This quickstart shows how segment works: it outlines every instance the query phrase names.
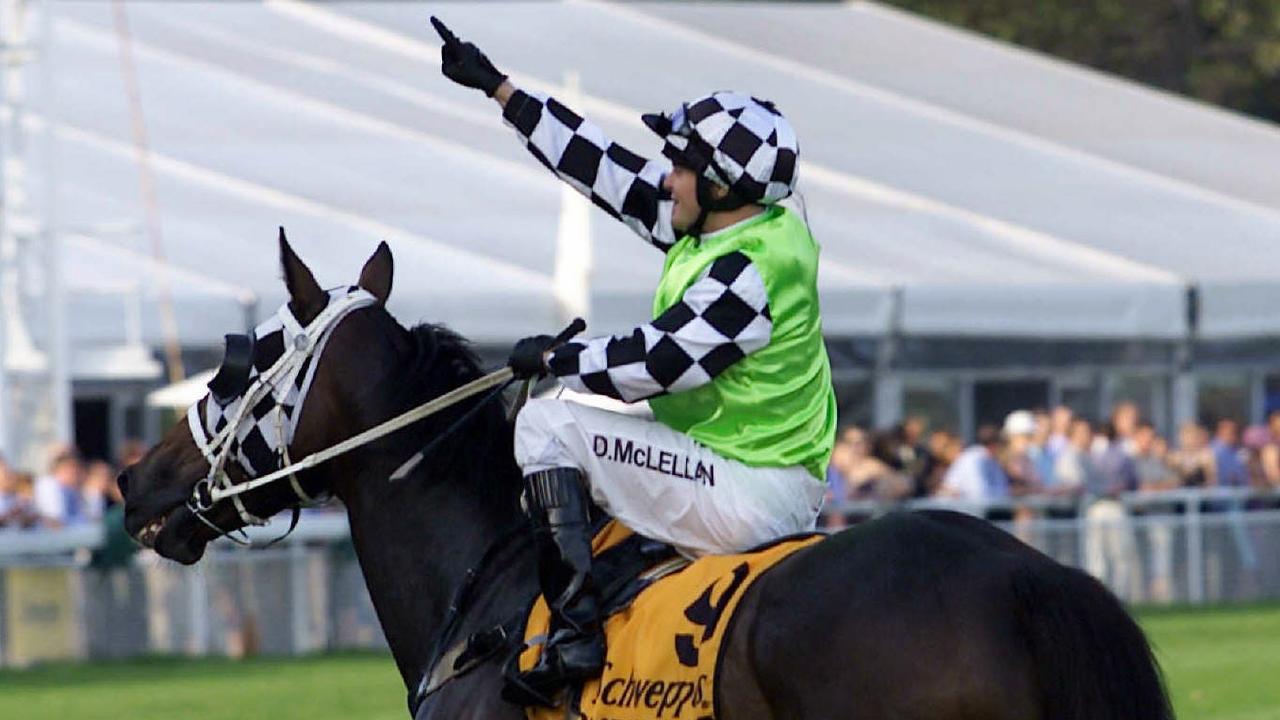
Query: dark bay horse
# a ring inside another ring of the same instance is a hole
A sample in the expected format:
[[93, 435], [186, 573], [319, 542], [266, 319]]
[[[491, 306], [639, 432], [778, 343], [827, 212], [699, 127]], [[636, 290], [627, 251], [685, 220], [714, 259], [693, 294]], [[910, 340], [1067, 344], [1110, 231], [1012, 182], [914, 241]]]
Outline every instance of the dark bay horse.
[[[985, 522], [958, 513], [902, 512], [849, 529], [786, 560], [749, 589], [727, 638], [717, 694], [719, 716], [731, 720], [758, 718], [854, 718], [910, 720], [1163, 720], [1172, 716], [1157, 665], [1140, 629], [1113, 596], [1091, 577], [1053, 561]], [[451, 598], [498, 537], [521, 525], [518, 469], [512, 459], [512, 428], [498, 403], [488, 403], [403, 480], [387, 480], [399, 465], [459, 418], [465, 406], [446, 411], [299, 475], [307, 493], [333, 492], [346, 506], [359, 563], [406, 689], [416, 689], [442, 631]], [[383, 307], [392, 285], [392, 256], [384, 243], [366, 263], [358, 283], [378, 300], [341, 320], [321, 357], [289, 450], [294, 458], [328, 447], [482, 374], [462, 338], [437, 326], [402, 327]], [[209, 469], [185, 423], [179, 423], [145, 458], [121, 476], [128, 530], [168, 559], [194, 564], [218, 532], [196, 518], [185, 503]], [[462, 634], [490, 627], [514, 614], [536, 591], [533, 543], [511, 542], [478, 569], [475, 594], [460, 616]], [[490, 663], [449, 684], [415, 709], [417, 719], [522, 718], [522, 710], [499, 699], [500, 672]], [[328, 302], [311, 273], [282, 239], [281, 256], [291, 312], [304, 324]], [[249, 511], [264, 518], [297, 502], [286, 484], [255, 488], [243, 497]], [[241, 515], [223, 500], [207, 516], [225, 531], [241, 526]]]

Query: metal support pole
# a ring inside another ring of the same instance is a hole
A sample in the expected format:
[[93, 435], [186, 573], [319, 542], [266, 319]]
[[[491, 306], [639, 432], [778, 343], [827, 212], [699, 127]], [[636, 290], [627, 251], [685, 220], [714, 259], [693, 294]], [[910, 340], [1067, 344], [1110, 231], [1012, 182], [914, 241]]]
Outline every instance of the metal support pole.
[[34, 16], [25, 0], [0, 0], [0, 56], [4, 111], [0, 116], [0, 223], [0, 319], [4, 326], [3, 383], [4, 394], [0, 394], [0, 434], [11, 461], [20, 466], [37, 467], [44, 463], [43, 453], [53, 434], [54, 417], [49, 402], [49, 363], [46, 354], [39, 350], [29, 330], [24, 286], [31, 285], [27, 274], [37, 266], [27, 259], [39, 254], [42, 232], [31, 209], [26, 126], [27, 114], [27, 69], [38, 48], [30, 40], [29, 28]]
[[1159, 434], [1166, 437], [1171, 435], [1173, 427], [1170, 412], [1169, 394], [1170, 390], [1170, 376], [1163, 374], [1159, 374], [1155, 385], [1153, 389], [1152, 402], [1150, 410], [1150, 416]]
[[1264, 371], [1255, 368], [1249, 371], [1248, 377], [1249, 424], [1263, 424], [1266, 419], [1266, 380]]
[[[593, 245], [591, 225], [591, 206], [588, 200], [567, 184], [561, 188], [561, 204], [553, 272], [553, 291], [560, 323], [566, 323], [577, 317], [591, 320], [591, 274], [593, 262]], [[581, 106], [579, 74], [575, 71], [567, 71], [564, 80], [565, 102], [574, 107]]]
[[291, 645], [291, 652], [296, 653], [308, 652], [313, 649], [310, 636], [308, 618], [307, 567], [307, 555], [305, 545], [300, 542], [290, 542], [287, 547], [288, 553], [290, 588]]
[[246, 291], [240, 301], [242, 309], [244, 327], [246, 333], [252, 333], [258, 324], [259, 309], [257, 296], [253, 292]]
[[73, 441], [73, 403], [69, 330], [66, 319], [66, 292], [64, 272], [65, 243], [60, 234], [58, 197], [61, 160], [56, 130], [58, 110], [53, 62], [50, 52], [53, 46], [53, 25], [51, 0], [42, 0], [40, 7], [40, 52], [39, 73], [41, 85], [41, 111], [44, 121], [42, 161], [44, 166], [42, 201], [43, 232], [42, 239], [46, 254], [46, 285], [49, 326], [46, 347], [50, 360], [50, 372], [53, 440], [68, 444]]
[[1199, 313], [1199, 294], [1197, 286], [1193, 284], [1186, 287], [1186, 334], [1175, 349], [1173, 383], [1173, 417], [1175, 429], [1188, 422], [1195, 422], [1198, 418], [1198, 405], [1197, 382], [1193, 371], [1194, 363], [1194, 349], [1198, 333]]
[[1099, 411], [1097, 417], [1102, 418], [1109, 418], [1111, 412], [1119, 398], [1116, 391], [1117, 379], [1114, 372], [1104, 372], [1099, 373], [1097, 382]]
[[138, 165], [140, 186], [146, 221], [146, 228], [157, 270], [155, 275], [159, 309], [169, 381], [175, 383], [185, 379], [186, 375], [182, 360], [179, 334], [172, 296], [171, 281], [164, 248], [161, 217], [138, 78], [138, 73], [133, 54], [133, 42], [129, 27], [127, 10], [123, 0], [112, 0], [113, 18], [117, 39], [120, 63], [128, 101], [135, 152]]
[[[1172, 382], [1174, 419], [1175, 428], [1198, 419], [1198, 396], [1197, 381], [1193, 371], [1195, 346], [1197, 341], [1200, 316], [1200, 298], [1198, 286], [1189, 283], [1185, 292], [1186, 318], [1186, 334], [1175, 350], [1175, 374]], [[1203, 604], [1205, 596], [1204, 574], [1203, 529], [1200, 500], [1198, 495], [1192, 495], [1187, 498], [1184, 517], [1186, 530], [1188, 599], [1193, 604]]]
[[965, 374], [958, 379], [960, 437], [967, 445], [976, 435], [975, 390], [975, 379], [969, 374]]
[[[0, 295], [3, 299], [2, 305], [7, 306], [17, 301], [17, 241], [13, 227], [15, 213], [22, 204], [21, 162], [22, 102], [23, 96], [21, 58], [23, 52], [24, 4], [21, 0], [0, 0], [0, 98], [4, 112], [0, 113]], [[9, 419], [13, 402], [11, 380], [6, 360], [12, 350], [16, 339], [11, 336], [13, 329], [5, 316], [0, 318], [0, 451], [9, 456], [16, 455]], [[8, 307], [5, 312], [14, 312], [16, 308]]]
[[206, 572], [194, 572], [189, 574], [190, 580], [187, 584], [188, 592], [188, 605], [190, 616], [191, 635], [187, 644], [187, 654], [194, 656], [203, 656], [208, 654], [211, 643], [211, 629], [209, 619], [209, 590]]
[[1189, 371], [1178, 371], [1173, 378], [1173, 405], [1174, 425], [1173, 432], [1186, 423], [1196, 422], [1198, 418], [1198, 385], [1196, 377]]
[[[3, 360], [7, 350], [8, 337], [4, 327], [5, 323], [0, 320], [0, 455], [10, 462], [14, 462], [12, 456], [15, 450], [11, 442], [9, 430], [9, 415], [8, 408], [11, 399], [8, 373]], [[0, 283], [4, 283], [2, 271], [0, 272]], [[4, 211], [0, 208], [0, 217]], [[0, 264], [4, 263], [0, 259]]]
[[895, 370], [899, 340], [901, 335], [903, 304], [903, 289], [895, 286], [890, 292], [890, 314], [888, 327], [884, 336], [878, 341], [873, 387], [873, 420], [876, 427], [885, 428], [903, 420], [904, 391], [902, 378]]
[[1197, 494], [1186, 500], [1185, 519], [1187, 550], [1187, 565], [1188, 599], [1193, 604], [1202, 604], [1205, 598], [1204, 571], [1203, 530], [1201, 504]]

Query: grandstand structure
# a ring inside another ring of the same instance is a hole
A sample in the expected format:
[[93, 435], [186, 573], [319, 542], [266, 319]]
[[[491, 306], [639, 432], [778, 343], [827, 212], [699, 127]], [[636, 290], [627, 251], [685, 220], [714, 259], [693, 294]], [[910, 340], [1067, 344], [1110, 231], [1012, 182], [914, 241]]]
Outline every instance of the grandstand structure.
[[[565, 96], [625, 145], [653, 155], [659, 148], [637, 117], [713, 87], [743, 87], [772, 98], [794, 119], [803, 140], [802, 205], [824, 250], [821, 296], [846, 419], [886, 424], [909, 412], [968, 432], [1012, 408], [1067, 402], [1090, 414], [1121, 398], [1137, 400], [1163, 429], [1202, 413], [1257, 418], [1273, 405], [1280, 382], [1274, 363], [1280, 317], [1266, 311], [1280, 296], [1280, 180], [1261, 170], [1280, 161], [1280, 132], [1275, 127], [869, 3], [774, 6], [566, 3], [451, 5], [448, 20], [483, 43], [521, 86]], [[282, 296], [272, 242], [281, 224], [326, 284], [349, 282], [344, 273], [383, 238], [392, 244], [401, 273], [391, 307], [405, 321], [444, 321], [496, 351], [521, 335], [556, 326], [570, 301], [599, 332], [624, 330], [645, 316], [661, 260], [606, 217], [570, 198], [515, 142], [493, 108], [438, 81], [438, 49], [414, 3], [134, 3], [16, 2], [45, 12], [40, 51], [26, 65], [25, 109], [7, 113], [9, 131], [30, 130], [24, 153], [32, 217], [42, 220], [55, 284], [20, 283], [33, 348], [67, 346], [66, 383], [84, 411], [112, 426], [96, 444], [159, 429], [144, 399], [165, 377], [140, 347], [173, 370], [176, 344], [190, 373], [213, 365], [221, 336], [273, 311]], [[57, 308], [65, 323], [36, 317]], [[61, 303], [42, 300], [61, 283]]]

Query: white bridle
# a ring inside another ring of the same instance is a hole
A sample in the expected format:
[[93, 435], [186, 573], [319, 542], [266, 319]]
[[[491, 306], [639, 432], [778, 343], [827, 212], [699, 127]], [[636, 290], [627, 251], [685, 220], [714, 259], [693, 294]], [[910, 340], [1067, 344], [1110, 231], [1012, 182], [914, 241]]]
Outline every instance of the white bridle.
[[[512, 378], [511, 368], [503, 368], [475, 380], [326, 449], [313, 453], [294, 464], [287, 453], [309, 384], [305, 384], [297, 400], [289, 424], [280, 420], [282, 414], [276, 413], [277, 444], [282, 468], [235, 485], [225, 471], [238, 434], [252, 418], [251, 413], [263, 399], [296, 381], [305, 365], [313, 374], [319, 358], [334, 329], [351, 312], [378, 302], [369, 292], [357, 288], [343, 293], [335, 291], [328, 306], [304, 329], [285, 304], [275, 315], [283, 326], [287, 342], [282, 355], [272, 366], [258, 375], [240, 397], [226, 424], [216, 433], [209, 432], [201, 413], [201, 404], [213, 402], [212, 396], [188, 410], [188, 422], [192, 438], [209, 465], [207, 476], [197, 483], [187, 505], [197, 518], [233, 541], [243, 545], [249, 543], [230, 535], [204, 515], [219, 502], [231, 499], [244, 525], [262, 525], [268, 522], [246, 510], [240, 495], [286, 478], [297, 497], [303, 505], [316, 502], [300, 486], [296, 474], [389, 434], [484, 391], [506, 383]], [[422, 458], [420, 452], [402, 467], [402, 472]], [[393, 479], [403, 474], [398, 470]]]
[[[304, 328], [285, 304], [274, 315], [281, 325], [285, 344], [282, 354], [271, 367], [260, 373], [235, 402], [232, 414], [219, 432], [206, 427], [201, 402], [191, 406], [187, 415], [191, 436], [210, 467], [206, 477], [196, 485], [188, 505], [203, 522], [210, 522], [204, 516], [217, 502], [230, 497], [243, 523], [262, 526], [267, 520], [250, 513], [239, 496], [244, 492], [243, 485], [234, 485], [227, 474], [226, 467], [236, 445], [237, 436], [261, 402], [271, 396], [279, 405], [282, 389], [293, 387], [309, 358], [318, 357], [340, 321], [355, 310], [375, 304], [376, 298], [361, 288], [331, 292], [329, 304]], [[304, 388], [299, 394], [291, 417], [286, 424], [283, 411], [273, 411], [276, 447], [285, 470], [293, 467], [287, 454], [306, 393]], [[280, 476], [287, 477], [296, 496], [304, 503], [314, 503], [316, 499], [306, 494], [292, 471]], [[308, 367], [312, 374], [316, 366], [313, 361]], [[204, 401], [204, 406], [215, 401], [210, 397]]]

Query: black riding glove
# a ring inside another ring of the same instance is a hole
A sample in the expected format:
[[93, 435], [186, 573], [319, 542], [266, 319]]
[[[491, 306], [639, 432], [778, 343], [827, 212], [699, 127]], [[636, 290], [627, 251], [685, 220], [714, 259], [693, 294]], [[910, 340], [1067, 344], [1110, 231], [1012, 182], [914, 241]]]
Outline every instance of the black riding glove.
[[537, 335], [520, 339], [515, 345], [508, 360], [508, 365], [513, 371], [515, 377], [522, 380], [527, 379], [540, 378], [547, 374], [548, 370], [545, 362], [545, 354], [556, 341], [551, 335]]
[[458, 84], [483, 91], [487, 96], [492, 97], [499, 86], [507, 79], [507, 75], [500, 72], [477, 46], [470, 42], [461, 42], [438, 18], [431, 16], [430, 21], [444, 42], [442, 49], [442, 71], [444, 75]]

